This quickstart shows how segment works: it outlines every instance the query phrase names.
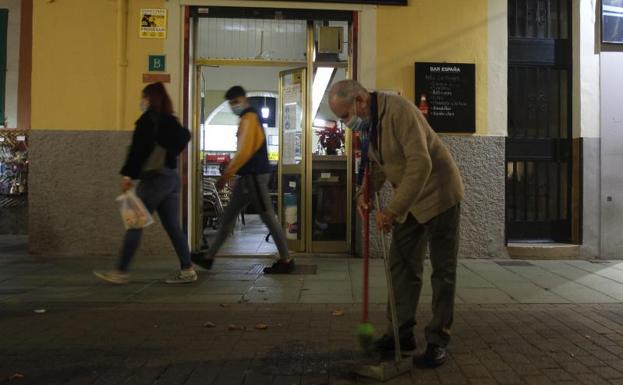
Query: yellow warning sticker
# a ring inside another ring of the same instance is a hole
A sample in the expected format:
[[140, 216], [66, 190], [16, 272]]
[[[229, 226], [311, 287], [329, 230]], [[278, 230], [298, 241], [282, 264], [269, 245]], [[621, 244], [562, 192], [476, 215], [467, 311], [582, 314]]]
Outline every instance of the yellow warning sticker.
[[139, 38], [147, 38], [164, 39], [166, 38], [167, 20], [167, 9], [155, 9], [152, 8], [148, 9], [140, 9]]

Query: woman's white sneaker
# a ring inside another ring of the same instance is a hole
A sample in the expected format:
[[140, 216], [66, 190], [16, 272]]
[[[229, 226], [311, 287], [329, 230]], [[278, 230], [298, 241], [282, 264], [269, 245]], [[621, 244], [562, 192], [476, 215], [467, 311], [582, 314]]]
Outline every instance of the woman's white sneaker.
[[165, 283], [170, 284], [180, 284], [191, 283], [196, 282], [198, 278], [197, 274], [195, 270], [191, 268], [192, 269], [187, 269], [181, 270], [178, 274], [171, 278], [165, 280]]
[[107, 282], [119, 285], [127, 284], [129, 280], [129, 274], [125, 273], [115, 270], [107, 272], [93, 271], [93, 274], [97, 277]]

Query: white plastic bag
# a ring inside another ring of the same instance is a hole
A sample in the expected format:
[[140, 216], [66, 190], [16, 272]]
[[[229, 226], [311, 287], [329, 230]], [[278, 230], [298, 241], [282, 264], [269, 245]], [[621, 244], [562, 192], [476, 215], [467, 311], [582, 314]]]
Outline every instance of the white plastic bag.
[[115, 199], [120, 203], [120, 209], [122, 220], [126, 229], [142, 229], [154, 223], [153, 218], [141, 200], [132, 189], [127, 191]]

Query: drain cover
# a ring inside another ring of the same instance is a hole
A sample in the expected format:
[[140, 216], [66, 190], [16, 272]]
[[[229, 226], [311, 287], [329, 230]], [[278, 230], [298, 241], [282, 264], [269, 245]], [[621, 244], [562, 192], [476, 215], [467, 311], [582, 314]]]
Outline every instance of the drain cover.
[[263, 268], [266, 266], [259, 264], [255, 264], [250, 271], [247, 272], [247, 274], [252, 274], [256, 275], [258, 274], [262, 274], [263, 270]]
[[[317, 265], [309, 264], [295, 264], [295, 270], [289, 274], [298, 275], [317, 275]], [[256, 264], [247, 274], [261, 274], [265, 266], [266, 265]]]
[[511, 267], [524, 267], [533, 266], [533, 264], [529, 262], [525, 261], [515, 260], [510, 260], [506, 261], [496, 261], [494, 262], [500, 266]]

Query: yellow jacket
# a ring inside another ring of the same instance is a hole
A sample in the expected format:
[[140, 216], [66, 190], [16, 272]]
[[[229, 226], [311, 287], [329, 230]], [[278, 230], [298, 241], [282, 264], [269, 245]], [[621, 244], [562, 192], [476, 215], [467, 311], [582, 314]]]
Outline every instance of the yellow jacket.
[[237, 151], [234, 157], [229, 164], [223, 175], [226, 178], [234, 175], [249, 161], [264, 144], [266, 139], [265, 134], [258, 117], [256, 113], [250, 111], [243, 114], [240, 119], [239, 127], [237, 133]]

